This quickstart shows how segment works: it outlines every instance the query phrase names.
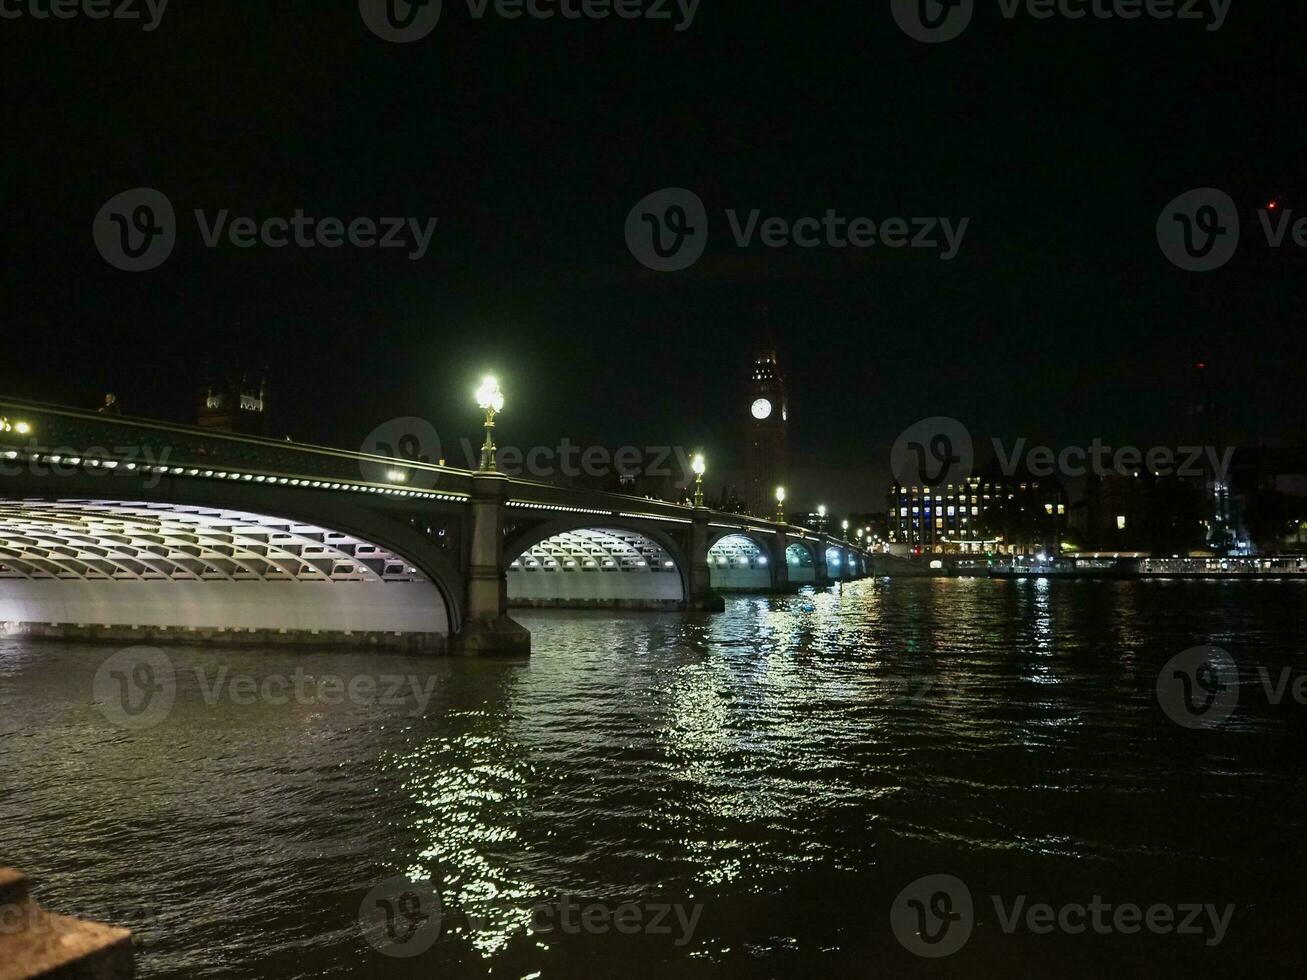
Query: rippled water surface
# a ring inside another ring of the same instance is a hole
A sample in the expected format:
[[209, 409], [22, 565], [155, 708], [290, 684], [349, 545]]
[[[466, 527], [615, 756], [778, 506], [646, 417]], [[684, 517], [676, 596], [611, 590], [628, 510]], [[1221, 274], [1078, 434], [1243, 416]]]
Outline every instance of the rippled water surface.
[[[329, 652], [170, 648], [178, 685], [175, 707], [158, 726], [131, 732], [111, 725], [93, 705], [93, 677], [112, 647], [0, 639], [0, 861], [27, 869], [48, 907], [134, 927], [143, 977], [659, 977], [1096, 975], [1297, 975], [1304, 950], [1307, 706], [1269, 703], [1253, 667], [1307, 669], [1302, 643], [1307, 589], [1297, 582], [1030, 582], [899, 580], [866, 582], [812, 595], [732, 598], [724, 615], [517, 612], [535, 638], [530, 661], [472, 661]], [[1005, 934], [989, 896], [1032, 901], [1235, 904], [1228, 935], [1214, 947], [1202, 936]], [[1187, 731], [1166, 720], [1153, 694], [1159, 668], [1182, 649], [1211, 642], [1232, 652], [1248, 674], [1237, 715], [1218, 731]], [[888, 909], [905, 884], [931, 872], [959, 876], [977, 898], [973, 938], [947, 961], [918, 960], [891, 933]], [[444, 898], [443, 934], [421, 958], [384, 959], [359, 934], [359, 905], [372, 887], [399, 873], [434, 878]], [[531, 933], [531, 907], [570, 895], [588, 902], [703, 905], [692, 936]], [[241, 674], [260, 680], [299, 671], [315, 676], [415, 676], [401, 703], [366, 696], [342, 703], [238, 703], [213, 688]]]

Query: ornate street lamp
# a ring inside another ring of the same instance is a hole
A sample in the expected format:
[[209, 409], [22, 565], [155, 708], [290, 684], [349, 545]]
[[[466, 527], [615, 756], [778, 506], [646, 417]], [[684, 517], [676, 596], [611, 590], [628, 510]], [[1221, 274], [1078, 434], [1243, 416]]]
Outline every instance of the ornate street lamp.
[[846, 519], [842, 521], [842, 529], [843, 533], [842, 537], [844, 542], [847, 543], [848, 539], [849, 521]]
[[494, 472], [496, 448], [493, 439], [496, 415], [504, 409], [504, 396], [496, 379], [492, 376], [486, 376], [476, 394], [477, 405], [485, 412], [485, 440], [482, 450], [480, 465], [481, 472]]
[[691, 466], [695, 479], [694, 506], [699, 508], [704, 506], [703, 487], [703, 477], [706, 471], [706, 461], [702, 452], [698, 452], [692, 457]]
[[825, 505], [819, 505], [817, 510], [818, 518], [818, 528], [819, 534], [824, 534], [824, 530], [827, 514], [827, 509]]
[[775, 494], [777, 505], [776, 519], [778, 523], [785, 524], [784, 504], [786, 497], [785, 487], [781, 486], [776, 488]]

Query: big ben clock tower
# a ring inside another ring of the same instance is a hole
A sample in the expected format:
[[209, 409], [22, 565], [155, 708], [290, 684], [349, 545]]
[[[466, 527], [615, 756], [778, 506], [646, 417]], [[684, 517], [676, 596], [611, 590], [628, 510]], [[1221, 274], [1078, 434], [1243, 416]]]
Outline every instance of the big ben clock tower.
[[756, 516], [769, 516], [776, 511], [775, 488], [785, 485], [787, 452], [788, 406], [785, 383], [779, 367], [776, 351], [770, 344], [756, 351], [750, 371], [746, 399], [746, 491], [745, 498], [749, 511]]

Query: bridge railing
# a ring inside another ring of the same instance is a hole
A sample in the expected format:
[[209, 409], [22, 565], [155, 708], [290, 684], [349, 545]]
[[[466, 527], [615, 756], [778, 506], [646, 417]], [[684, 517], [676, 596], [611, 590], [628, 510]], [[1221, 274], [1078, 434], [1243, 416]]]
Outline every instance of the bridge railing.
[[[283, 478], [292, 477], [315, 481], [349, 481], [351, 490], [381, 483], [415, 488], [417, 497], [453, 494], [466, 499], [472, 488], [472, 471], [308, 444], [259, 437], [0, 397], [0, 416], [29, 424], [30, 433], [0, 433], [0, 447], [39, 457], [97, 454], [144, 468], [166, 467], [177, 475], [196, 475], [196, 467], [206, 476], [219, 469]], [[693, 506], [582, 488], [510, 478], [508, 506], [564, 514], [688, 524], [693, 521]], [[744, 515], [712, 512], [709, 521], [718, 529], [770, 535], [783, 530], [789, 536], [861, 552], [855, 545], [808, 529]]]
[[121, 416], [114, 416], [56, 406], [0, 399], [0, 415], [25, 422], [31, 427], [28, 435], [11, 431], [2, 437], [6, 447], [66, 455], [100, 452], [107, 458], [126, 459], [139, 465], [196, 466], [335, 480], [385, 482], [391, 472], [402, 473], [405, 484], [465, 492], [470, 489], [470, 473], [458, 469], [301, 443], [219, 432], [196, 427]]

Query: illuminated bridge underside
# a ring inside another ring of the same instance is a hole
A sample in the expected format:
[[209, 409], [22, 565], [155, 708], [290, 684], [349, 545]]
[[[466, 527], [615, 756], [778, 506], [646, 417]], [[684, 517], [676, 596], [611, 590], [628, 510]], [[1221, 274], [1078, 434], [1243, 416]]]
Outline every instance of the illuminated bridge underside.
[[789, 582], [793, 584], [807, 584], [816, 582], [816, 568], [811, 551], [806, 547], [797, 543], [788, 545], [786, 552]]
[[214, 631], [250, 630], [276, 632], [449, 635], [449, 622], [444, 602], [434, 585], [401, 557], [372, 543], [321, 527], [251, 513], [170, 505], [88, 500], [0, 501], [0, 624], [6, 626], [130, 627]]
[[708, 561], [712, 588], [716, 590], [733, 591], [766, 591], [772, 587], [772, 574], [766, 557], [761, 548], [751, 539], [743, 535], [727, 535], [715, 543], [708, 551]]
[[543, 605], [577, 606], [596, 605], [671, 606], [683, 603], [685, 596], [681, 573], [670, 553], [655, 541], [635, 531], [597, 528], [562, 532], [530, 548], [509, 565], [507, 577], [509, 604], [522, 606]]

